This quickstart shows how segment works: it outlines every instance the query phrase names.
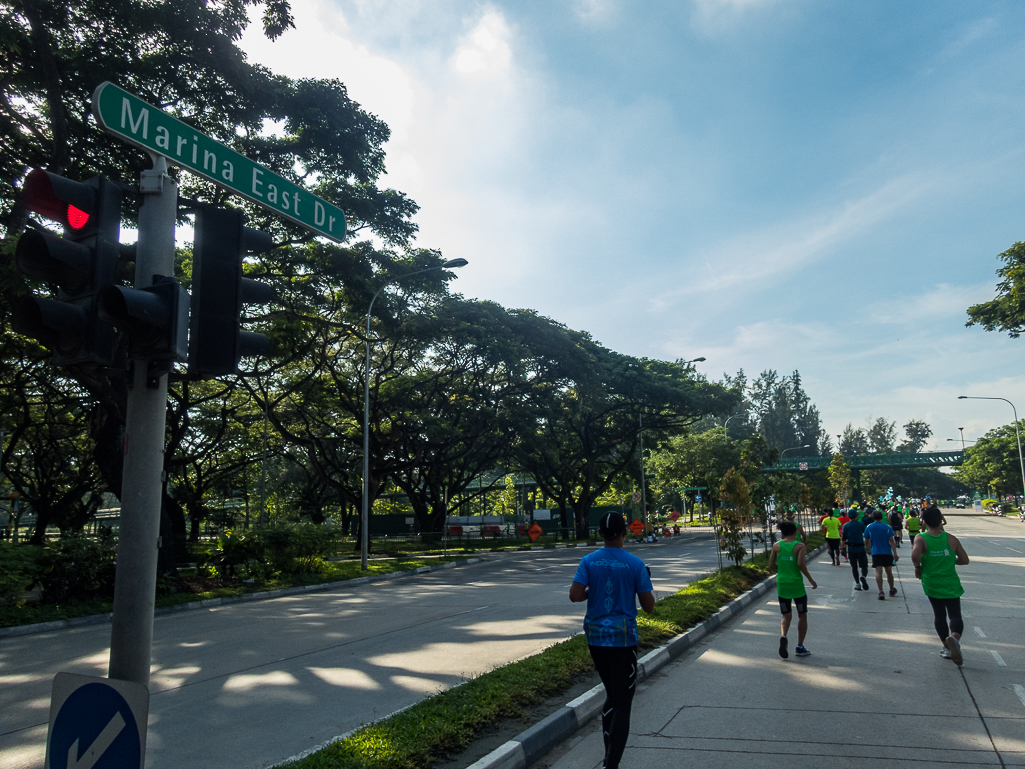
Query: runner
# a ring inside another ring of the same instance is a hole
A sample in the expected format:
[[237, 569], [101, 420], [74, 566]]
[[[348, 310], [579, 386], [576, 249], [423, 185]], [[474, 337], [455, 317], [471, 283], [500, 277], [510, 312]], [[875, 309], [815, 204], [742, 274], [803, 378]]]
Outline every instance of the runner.
[[806, 544], [796, 541], [797, 526], [792, 521], [783, 521], [778, 526], [783, 539], [773, 545], [769, 561], [769, 572], [779, 563], [776, 583], [781, 615], [781, 636], [779, 644], [779, 656], [785, 659], [789, 657], [787, 636], [792, 620], [792, 605], [796, 604], [798, 615], [798, 643], [795, 649], [796, 657], [810, 656], [811, 652], [804, 646], [807, 629], [807, 595], [802, 575], [807, 578], [813, 589], [817, 589], [817, 584], [808, 571], [805, 560], [807, 549]]
[[[617, 769], [627, 742], [632, 701], [635, 692], [637, 660], [636, 599], [647, 614], [652, 613], [655, 603], [649, 574], [642, 560], [622, 549], [627, 533], [626, 521], [617, 513], [608, 513], [600, 520], [599, 531], [604, 540], [604, 547], [590, 553], [582, 559], [570, 588], [569, 598], [573, 602], [587, 601], [584, 630], [590, 653], [606, 691], [606, 698], [602, 710], [602, 726], [605, 746], [604, 769]], [[589, 586], [596, 586], [592, 594]]]
[[889, 514], [889, 526], [894, 530], [896, 546], [901, 548], [903, 527], [904, 522], [903, 517], [896, 505], [892, 505]]
[[[864, 536], [866, 525], [862, 520], [852, 519], [842, 528], [842, 536], [847, 552], [853, 575], [856, 591], [869, 590], [867, 581], [868, 565]], [[861, 571], [859, 582], [859, 567]]]
[[921, 523], [916, 510], [912, 509], [909, 513], [905, 524], [909, 534], [909, 539], [912, 546], [913, 547], [920, 530]]
[[829, 554], [834, 566], [840, 566], [840, 545], [841, 541], [840, 532], [840, 524], [837, 516], [838, 511], [834, 510], [830, 515], [823, 518], [821, 522], [822, 532], [825, 536]]
[[842, 532], [843, 528], [851, 519], [851, 515], [856, 515], [857, 502], [853, 503], [850, 511], [845, 510], [841, 510], [841, 514], [838, 519], [841, 535], [840, 553], [846, 564], [848, 561], [848, 556], [845, 543], [842, 537]]
[[896, 552], [896, 546], [893, 529], [887, 524], [882, 522], [882, 512], [877, 510], [872, 513], [873, 522], [866, 527], [864, 534], [866, 540], [871, 542], [872, 565], [876, 572], [876, 581], [878, 589], [878, 600], [886, 600], [883, 588], [883, 573], [885, 569], [889, 587], [889, 595], [894, 598], [897, 594], [891, 567], [900, 559]]
[[962, 665], [963, 659], [960, 642], [964, 626], [961, 613], [960, 598], [964, 591], [956, 571], [956, 565], [968, 565], [969, 558], [962, 544], [955, 536], [945, 532], [942, 527], [942, 516], [937, 507], [930, 507], [923, 514], [923, 521], [929, 529], [916, 539], [911, 558], [915, 566], [915, 575], [922, 580], [923, 589], [932, 606], [934, 614], [934, 626], [944, 646], [941, 655], [952, 660], [958, 666]]

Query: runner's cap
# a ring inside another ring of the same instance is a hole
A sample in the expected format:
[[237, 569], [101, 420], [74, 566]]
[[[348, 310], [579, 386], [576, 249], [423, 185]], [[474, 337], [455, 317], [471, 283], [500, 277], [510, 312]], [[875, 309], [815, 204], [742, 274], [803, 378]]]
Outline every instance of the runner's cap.
[[626, 532], [627, 528], [625, 520], [621, 514], [612, 512], [606, 514], [601, 518], [599, 526], [599, 533], [606, 538], [614, 538]]

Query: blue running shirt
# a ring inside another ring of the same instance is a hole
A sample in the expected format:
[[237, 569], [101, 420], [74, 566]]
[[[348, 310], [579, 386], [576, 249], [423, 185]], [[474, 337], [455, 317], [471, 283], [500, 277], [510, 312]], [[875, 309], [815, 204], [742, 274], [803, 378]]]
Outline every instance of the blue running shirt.
[[632, 647], [638, 644], [636, 618], [637, 610], [636, 595], [652, 591], [652, 583], [642, 560], [621, 548], [604, 547], [585, 556], [581, 561], [573, 581], [588, 587], [587, 610], [584, 621], [584, 629], [588, 645], [610, 647]]
[[864, 534], [867, 540], [871, 541], [871, 555], [888, 555], [892, 553], [889, 541], [890, 538], [895, 536], [893, 529], [887, 524], [878, 521], [872, 523], [865, 528]]

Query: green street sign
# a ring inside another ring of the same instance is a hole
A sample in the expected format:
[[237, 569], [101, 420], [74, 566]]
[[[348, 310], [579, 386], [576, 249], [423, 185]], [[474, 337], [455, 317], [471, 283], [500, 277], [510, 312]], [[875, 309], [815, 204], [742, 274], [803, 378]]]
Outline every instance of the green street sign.
[[257, 163], [243, 156], [109, 82], [103, 82], [93, 93], [92, 110], [100, 126], [106, 131], [144, 150], [164, 156], [170, 162], [225, 187], [274, 212], [337, 242], [344, 240], [346, 226], [344, 213], [338, 208]]

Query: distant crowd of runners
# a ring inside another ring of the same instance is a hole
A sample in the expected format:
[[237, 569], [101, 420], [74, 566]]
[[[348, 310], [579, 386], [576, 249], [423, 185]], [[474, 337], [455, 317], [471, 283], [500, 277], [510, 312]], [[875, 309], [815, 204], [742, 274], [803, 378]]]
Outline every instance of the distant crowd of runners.
[[[911, 559], [934, 613], [934, 627], [943, 645], [940, 654], [960, 666], [963, 661], [960, 643], [964, 625], [959, 601], [964, 592], [956, 571], [956, 566], [969, 564], [969, 558], [958, 538], [944, 531], [946, 520], [938, 506], [928, 496], [921, 505], [890, 503], [886, 509], [877, 509], [869, 503], [863, 510], [856, 502], [848, 509], [836, 509], [818, 520], [826, 541], [828, 554], [834, 566], [841, 566], [841, 558], [851, 566], [855, 591], [868, 591], [868, 555], [872, 558], [878, 600], [887, 600], [883, 579], [885, 574], [889, 597], [897, 596], [892, 567], [900, 560], [897, 550], [903, 544], [903, 531], [907, 531], [912, 548]], [[777, 525], [782, 539], [774, 544], [770, 559], [770, 570], [777, 567], [777, 590], [782, 619], [778, 654], [785, 659], [789, 657], [788, 638], [793, 609], [798, 611], [798, 639], [795, 656], [809, 656], [811, 652], [804, 645], [808, 627], [805, 578], [814, 590], [818, 585], [806, 567], [807, 537], [802, 527], [791, 516]]]

